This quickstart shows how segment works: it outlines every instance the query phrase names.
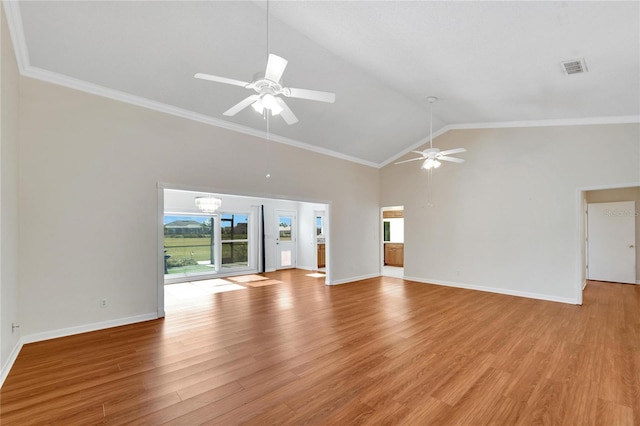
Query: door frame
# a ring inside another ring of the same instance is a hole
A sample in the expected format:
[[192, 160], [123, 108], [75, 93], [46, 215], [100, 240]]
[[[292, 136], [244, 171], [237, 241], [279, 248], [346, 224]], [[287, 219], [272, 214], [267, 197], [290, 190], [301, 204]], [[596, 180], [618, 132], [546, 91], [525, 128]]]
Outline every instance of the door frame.
[[316, 220], [319, 216], [322, 221], [322, 233], [325, 239], [325, 266], [322, 267], [326, 272], [327, 268], [327, 255], [326, 251], [328, 246], [327, 243], [327, 236], [325, 232], [326, 226], [326, 212], [323, 210], [314, 210], [314, 219], [313, 236], [314, 246], [315, 268], [316, 272], [319, 270], [318, 259], [318, 240], [316, 232]]
[[587, 248], [586, 237], [587, 215], [586, 210], [587, 206], [586, 197], [586, 192], [590, 191], [612, 189], [619, 189], [640, 187], [640, 181], [623, 184], [618, 184], [604, 185], [585, 187], [580, 187], [576, 189], [576, 200], [577, 218], [576, 225], [577, 245], [576, 253], [577, 259], [577, 266], [575, 286], [575, 296], [576, 304], [583, 305], [583, 291], [586, 286], [587, 276], [586, 268], [587, 262]]
[[[384, 213], [386, 211], [399, 210], [403, 210], [403, 220], [405, 220], [404, 214], [405, 210], [404, 205], [396, 205], [394, 206], [385, 206], [380, 208], [380, 225], [379, 223], [380, 231], [380, 235], [379, 242], [380, 240], [379, 255], [379, 272], [380, 276], [384, 276], [384, 268], [385, 264], [384, 259], [385, 254], [384, 252], [385, 248], [384, 233], [384, 220], [385, 222]], [[403, 271], [405, 263], [403, 258]], [[405, 239], [403, 234], [403, 236], [403, 242]], [[406, 259], [406, 256], [403, 257]]]
[[[332, 202], [328, 200], [318, 199], [306, 199], [293, 196], [274, 193], [259, 193], [234, 190], [233, 192], [219, 188], [179, 184], [158, 181], [156, 184], [156, 191], [157, 249], [156, 288], [157, 318], [165, 317], [164, 284], [164, 228], [163, 224], [164, 218], [164, 190], [176, 190], [202, 192], [232, 196], [249, 197], [261, 200], [269, 200], [274, 201], [285, 200], [315, 204], [324, 204], [325, 218], [326, 265], [325, 270], [325, 285], [332, 285], [331, 236], [331, 216]], [[258, 257], [262, 252], [258, 248]], [[265, 228], [270, 229], [268, 224], [265, 224]]]
[[[297, 211], [282, 209], [274, 209], [274, 223], [273, 225], [275, 229], [274, 236], [275, 236], [274, 240], [276, 257], [276, 262], [275, 264], [276, 270], [291, 269], [296, 268], [298, 263], [298, 237], [298, 213]], [[279, 230], [279, 218], [282, 216], [292, 218], [291, 231], [292, 262], [292, 266], [283, 267], [281, 266]]]
[[636, 235], [636, 220], [635, 215], [624, 216], [624, 227], [633, 223], [633, 244], [629, 247], [624, 249], [633, 248], [633, 282], [625, 281], [617, 281], [613, 279], [605, 279], [605, 277], [612, 278], [609, 274], [616, 274], [615, 269], [610, 269], [604, 272], [600, 278], [592, 278], [594, 264], [599, 265], [615, 263], [615, 258], [621, 259], [629, 255], [628, 251], [623, 255], [619, 253], [612, 257], [592, 256], [592, 252], [595, 253], [599, 247], [601, 253], [603, 247], [609, 247], [609, 244], [594, 244], [594, 239], [592, 233], [597, 234], [602, 232], [596, 232], [603, 229], [595, 226], [598, 223], [603, 224], [596, 219], [601, 214], [606, 215], [606, 210], [601, 211], [613, 205], [630, 207], [629, 211], [636, 212], [637, 208], [635, 200], [626, 200], [626, 201], [592, 202], [587, 204], [587, 242], [586, 246], [587, 252], [587, 279], [599, 281], [613, 281], [628, 284], [638, 284], [636, 270], [637, 270], [636, 259], [635, 241]]

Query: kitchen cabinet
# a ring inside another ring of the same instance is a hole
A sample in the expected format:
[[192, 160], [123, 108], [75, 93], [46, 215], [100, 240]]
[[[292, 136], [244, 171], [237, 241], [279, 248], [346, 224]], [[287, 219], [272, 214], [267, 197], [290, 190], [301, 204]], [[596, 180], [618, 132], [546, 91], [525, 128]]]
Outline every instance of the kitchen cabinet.
[[385, 210], [387, 211], [383, 211], [383, 218], [403, 218], [403, 210]]
[[325, 255], [325, 244], [318, 244], [317, 247], [317, 267], [320, 268], [324, 268], [326, 264]]
[[390, 266], [403, 267], [404, 259], [404, 244], [400, 243], [385, 243], [384, 248], [384, 265]]

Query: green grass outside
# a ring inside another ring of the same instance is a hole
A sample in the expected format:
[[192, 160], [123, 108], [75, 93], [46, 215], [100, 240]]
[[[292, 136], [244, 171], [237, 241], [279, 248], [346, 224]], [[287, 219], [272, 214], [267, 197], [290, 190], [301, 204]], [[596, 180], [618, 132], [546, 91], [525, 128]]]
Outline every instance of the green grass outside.
[[[184, 264], [180, 266], [174, 266], [178, 262], [185, 261], [188, 263], [202, 261], [211, 261], [211, 241], [210, 237], [198, 237], [188, 238], [165, 236], [164, 243], [166, 254], [172, 256], [168, 261], [168, 274], [177, 273], [211, 271], [211, 266]], [[234, 265], [242, 264], [247, 262], [247, 243], [236, 243], [234, 246]], [[231, 245], [222, 243], [222, 260], [230, 259], [231, 251]], [[223, 267], [231, 265], [222, 264]]]
[[192, 258], [196, 261], [200, 261], [211, 260], [211, 241], [210, 237], [183, 238], [164, 237], [164, 246], [167, 251], [167, 254], [176, 259], [181, 258]]

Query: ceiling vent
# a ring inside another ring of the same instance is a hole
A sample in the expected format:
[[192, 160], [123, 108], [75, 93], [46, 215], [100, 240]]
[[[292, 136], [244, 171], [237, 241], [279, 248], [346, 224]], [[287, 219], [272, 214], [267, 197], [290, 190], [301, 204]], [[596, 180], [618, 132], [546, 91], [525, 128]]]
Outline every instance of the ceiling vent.
[[565, 74], [568, 75], [584, 73], [588, 71], [586, 64], [584, 59], [575, 59], [573, 60], [561, 62], [562, 69]]

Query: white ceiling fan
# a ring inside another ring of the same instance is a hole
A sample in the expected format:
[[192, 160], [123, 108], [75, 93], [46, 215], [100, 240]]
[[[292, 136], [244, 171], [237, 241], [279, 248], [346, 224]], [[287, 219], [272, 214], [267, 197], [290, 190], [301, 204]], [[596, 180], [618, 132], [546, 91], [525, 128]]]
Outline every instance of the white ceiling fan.
[[442, 151], [437, 148], [433, 148], [433, 137], [432, 133], [433, 121], [433, 104], [439, 99], [435, 97], [428, 97], [427, 100], [431, 105], [430, 118], [430, 144], [429, 148], [422, 151], [411, 151], [421, 156], [407, 160], [394, 163], [396, 164], [400, 164], [413, 161], [425, 160], [422, 166], [423, 169], [430, 170], [440, 167], [442, 161], [447, 161], [457, 163], [463, 163], [465, 160], [450, 156], [448, 155], [466, 152], [466, 149], [462, 148], [458, 148]]
[[335, 99], [335, 93], [312, 90], [286, 87], [282, 85], [281, 79], [288, 62], [287, 60], [274, 54], [269, 54], [264, 76], [252, 82], [248, 82], [207, 74], [199, 73], [195, 74], [195, 78], [244, 87], [248, 89], [253, 89], [256, 93], [244, 99], [223, 113], [227, 116], [233, 116], [250, 105], [258, 112], [262, 114], [269, 110], [272, 115], [281, 115], [285, 122], [290, 125], [295, 123], [299, 120], [284, 101], [281, 96], [333, 103]]

